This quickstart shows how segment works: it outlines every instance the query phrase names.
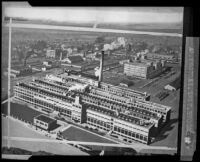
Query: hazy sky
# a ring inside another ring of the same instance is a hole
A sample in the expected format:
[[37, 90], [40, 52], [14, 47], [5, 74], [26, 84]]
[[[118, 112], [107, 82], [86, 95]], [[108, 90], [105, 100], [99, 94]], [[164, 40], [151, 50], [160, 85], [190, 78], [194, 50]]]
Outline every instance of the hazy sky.
[[21, 3], [4, 3], [3, 6], [4, 16], [14, 17], [18, 17], [34, 19], [50, 20], [72, 22], [92, 22], [123, 23], [182, 23], [183, 17], [183, 8], [181, 7], [125, 7], [127, 8], [121, 7], [122, 8], [116, 7], [61, 7], [57, 8], [51, 7], [32, 7], [27, 4], [29, 3]]

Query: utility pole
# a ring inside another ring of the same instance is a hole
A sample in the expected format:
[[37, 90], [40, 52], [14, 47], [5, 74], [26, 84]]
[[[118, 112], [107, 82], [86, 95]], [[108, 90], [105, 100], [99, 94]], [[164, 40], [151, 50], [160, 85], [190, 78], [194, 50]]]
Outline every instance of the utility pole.
[[9, 140], [10, 134], [10, 122], [9, 124], [10, 117], [9, 119], [10, 115], [10, 88], [11, 82], [10, 82], [11, 66], [11, 36], [12, 32], [11, 28], [12, 30], [11, 26], [12, 22], [12, 18], [10, 18], [9, 25], [9, 39], [8, 54], [8, 126], [7, 124], [8, 128], [8, 134], [7, 147], [10, 148], [10, 138]]

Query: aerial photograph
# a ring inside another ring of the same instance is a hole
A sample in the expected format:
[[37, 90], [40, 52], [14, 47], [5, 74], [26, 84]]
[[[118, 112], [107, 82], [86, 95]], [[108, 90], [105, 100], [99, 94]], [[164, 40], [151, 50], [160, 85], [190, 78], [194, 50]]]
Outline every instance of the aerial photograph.
[[1, 69], [1, 88], [2, 152], [3, 158], [9, 158], [13, 155], [54, 155], [87, 156], [128, 155], [134, 156], [157, 155], [177, 155], [178, 129], [178, 121], [181, 79], [182, 42], [183, 22], [183, 7], [33, 7], [25, 2], [2, 2], [2, 34]]

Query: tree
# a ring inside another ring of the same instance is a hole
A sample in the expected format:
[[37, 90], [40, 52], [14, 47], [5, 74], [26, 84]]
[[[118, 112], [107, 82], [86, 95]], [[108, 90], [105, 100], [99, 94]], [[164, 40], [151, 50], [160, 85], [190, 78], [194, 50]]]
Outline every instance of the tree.
[[104, 36], [100, 36], [96, 38], [95, 43], [101, 44], [105, 42], [105, 37]]

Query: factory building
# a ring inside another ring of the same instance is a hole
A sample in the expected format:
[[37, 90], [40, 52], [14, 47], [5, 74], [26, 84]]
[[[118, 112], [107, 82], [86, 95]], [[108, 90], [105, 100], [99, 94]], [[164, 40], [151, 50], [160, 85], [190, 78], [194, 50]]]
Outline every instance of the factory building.
[[129, 140], [135, 140], [146, 144], [150, 143], [152, 137], [155, 137], [164, 124], [168, 122], [170, 118], [170, 107], [156, 104], [145, 100], [148, 95], [144, 93], [134, 91], [121, 87], [113, 86], [102, 82], [98, 85], [93, 84], [88, 82], [88, 79], [76, 76], [67, 76], [58, 77], [57, 78], [49, 77], [43, 79], [35, 79], [29, 83], [20, 83], [14, 86], [14, 99], [21, 102], [25, 102], [34, 106], [50, 112], [57, 111], [64, 117], [80, 124], [85, 123], [90, 127], [94, 127], [100, 130], [103, 130], [120, 136]]
[[124, 66], [124, 73], [129, 76], [132, 76], [144, 79], [147, 79], [152, 78], [162, 73], [162, 72], [165, 67], [165, 63], [164, 61], [160, 61], [156, 60], [157, 61], [150, 61], [146, 60], [138, 61], [134, 60], [136, 61], [129, 63], [125, 63]]

